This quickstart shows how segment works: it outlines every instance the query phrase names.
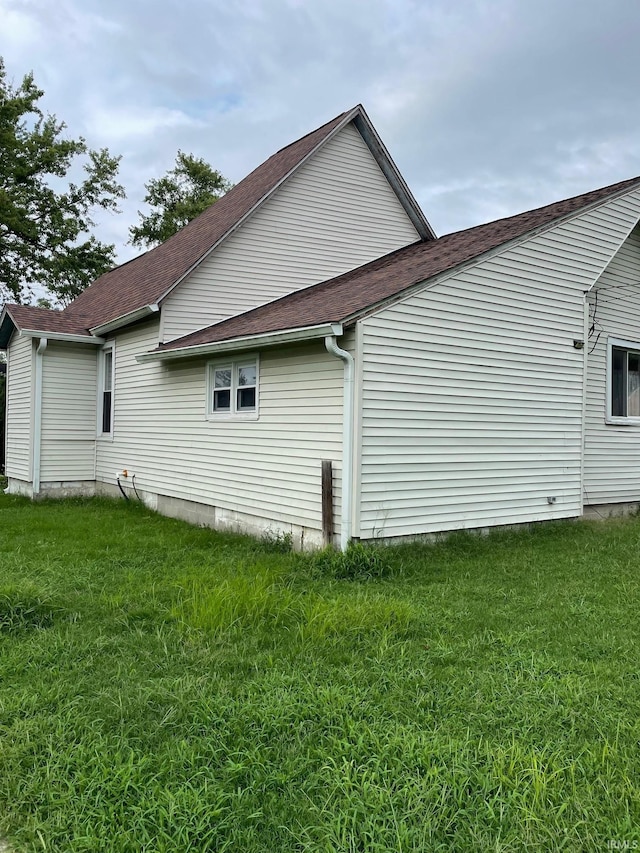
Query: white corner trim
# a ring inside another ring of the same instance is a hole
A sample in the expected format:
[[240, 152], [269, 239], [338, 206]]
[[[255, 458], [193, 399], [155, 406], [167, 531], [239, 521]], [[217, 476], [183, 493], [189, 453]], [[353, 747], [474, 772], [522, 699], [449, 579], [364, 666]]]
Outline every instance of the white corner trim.
[[39, 340], [35, 356], [34, 399], [33, 453], [32, 462], [33, 466], [32, 477], [32, 487], [33, 495], [37, 496], [40, 491], [41, 456], [42, 442], [42, 401], [43, 379], [43, 356], [48, 344], [48, 339], [42, 335]]

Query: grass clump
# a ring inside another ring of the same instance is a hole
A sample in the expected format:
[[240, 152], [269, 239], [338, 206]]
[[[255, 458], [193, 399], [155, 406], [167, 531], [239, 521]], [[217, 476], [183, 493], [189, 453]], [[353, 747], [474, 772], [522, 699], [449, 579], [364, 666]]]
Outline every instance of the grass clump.
[[351, 542], [345, 551], [340, 551], [333, 548], [326, 548], [314, 554], [309, 558], [312, 569], [321, 574], [340, 579], [363, 580], [387, 577], [391, 570], [391, 563], [386, 548], [374, 545], [368, 545], [358, 542]]
[[32, 630], [40, 630], [50, 628], [56, 619], [64, 614], [63, 608], [57, 606], [49, 596], [30, 584], [26, 583], [15, 587], [5, 585], [0, 587], [0, 634]]
[[260, 545], [263, 550], [268, 552], [285, 554], [290, 553], [293, 549], [293, 537], [291, 533], [276, 529], [269, 528], [263, 532], [260, 538]]
[[180, 586], [180, 596], [171, 613], [186, 629], [200, 631], [218, 637], [231, 637], [248, 633], [260, 634], [270, 643], [274, 631], [287, 631], [289, 645], [298, 651], [306, 643], [318, 650], [318, 644], [339, 642], [344, 645], [375, 633], [407, 634], [417, 614], [407, 600], [364, 588], [355, 592], [335, 588], [326, 590], [305, 588], [293, 583], [291, 576], [279, 576], [272, 573], [263, 573], [250, 576], [239, 575], [206, 584], [188, 581]]
[[555, 525], [482, 537], [455, 536], [449, 542], [384, 548], [357, 546], [350, 556], [286, 554], [268, 542], [201, 529], [155, 515], [143, 507], [102, 500], [37, 503], [0, 494], [2, 546], [0, 657], [0, 834], [20, 853], [48, 850], [69, 853], [181, 850], [306, 853], [354, 851], [599, 851], [640, 841], [637, 746], [640, 741], [637, 614], [640, 607], [640, 520]]

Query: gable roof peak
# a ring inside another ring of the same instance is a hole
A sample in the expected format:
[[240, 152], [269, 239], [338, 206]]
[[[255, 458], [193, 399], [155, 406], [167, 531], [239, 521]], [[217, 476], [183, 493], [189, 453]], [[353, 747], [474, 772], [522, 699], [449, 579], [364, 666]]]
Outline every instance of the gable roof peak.
[[310, 131], [306, 134], [278, 149], [273, 156], [280, 154], [293, 146], [295, 146], [307, 138], [321, 131], [331, 125], [331, 130], [333, 130], [341, 124], [346, 124], [354, 118], [358, 111], [362, 109], [361, 105], [357, 105], [354, 108], [344, 111], [328, 121], [314, 130]]
[[435, 235], [379, 138], [362, 105], [358, 104], [276, 152], [206, 210], [163, 243], [104, 274], [93, 283], [64, 310], [67, 315], [83, 321], [88, 328], [95, 328], [132, 314], [148, 306], [157, 305], [212, 251], [250, 216], [300, 167], [348, 123], [354, 123], [423, 239], [433, 239]]

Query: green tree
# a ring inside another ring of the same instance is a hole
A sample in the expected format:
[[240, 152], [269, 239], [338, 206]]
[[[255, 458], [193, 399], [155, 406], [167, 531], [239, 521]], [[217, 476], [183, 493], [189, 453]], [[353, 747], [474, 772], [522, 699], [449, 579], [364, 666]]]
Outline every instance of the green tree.
[[201, 158], [178, 151], [175, 167], [161, 178], [150, 180], [145, 186], [147, 193], [143, 201], [153, 209], [147, 216], [139, 211], [140, 225], [130, 227], [130, 241], [132, 245], [148, 248], [163, 242], [214, 203], [233, 186], [222, 175]]
[[[115, 258], [115, 246], [99, 242], [90, 232], [95, 223], [92, 217], [97, 210], [118, 211], [117, 200], [125, 197], [124, 189], [117, 181], [120, 157], [111, 156], [107, 149], [90, 150], [83, 138], [67, 139], [63, 135], [66, 125], [54, 116], [44, 114], [38, 104], [44, 93], [34, 82], [33, 73], [26, 74], [18, 86], [8, 81], [4, 62], [0, 56], [0, 298], [24, 302], [32, 298], [35, 284], [45, 287], [56, 302], [68, 303], [94, 279], [113, 265]], [[77, 184], [66, 175], [80, 162], [85, 173]]]

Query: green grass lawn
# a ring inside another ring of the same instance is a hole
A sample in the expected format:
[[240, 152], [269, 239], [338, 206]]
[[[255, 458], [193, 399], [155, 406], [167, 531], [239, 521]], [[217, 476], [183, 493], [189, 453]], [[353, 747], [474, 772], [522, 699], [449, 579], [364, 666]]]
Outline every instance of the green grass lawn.
[[459, 534], [445, 543], [384, 549], [369, 560], [357, 551], [349, 563], [283, 553], [283, 543], [218, 534], [154, 515], [140, 506], [101, 500], [35, 504], [0, 494], [0, 831], [15, 851], [167, 851], [230, 851], [264, 853], [287, 851], [596, 851], [640, 847], [640, 520], [559, 524], [481, 538]]

